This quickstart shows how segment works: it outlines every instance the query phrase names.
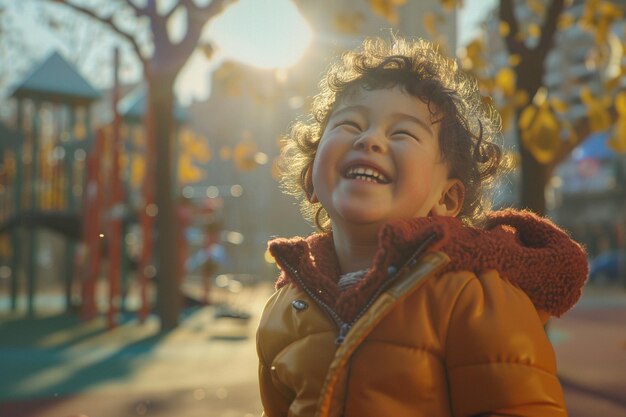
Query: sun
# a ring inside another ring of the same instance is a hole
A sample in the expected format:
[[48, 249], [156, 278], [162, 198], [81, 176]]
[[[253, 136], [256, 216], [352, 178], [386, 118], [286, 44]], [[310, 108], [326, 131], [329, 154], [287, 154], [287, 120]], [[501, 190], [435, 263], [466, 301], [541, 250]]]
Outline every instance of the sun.
[[275, 68], [287, 68], [297, 63], [305, 53], [313, 38], [313, 34], [310, 26], [300, 13], [291, 0], [240, 0], [228, 7], [223, 14], [215, 18], [208, 29], [208, 37], [215, 45], [223, 57], [264, 69]]

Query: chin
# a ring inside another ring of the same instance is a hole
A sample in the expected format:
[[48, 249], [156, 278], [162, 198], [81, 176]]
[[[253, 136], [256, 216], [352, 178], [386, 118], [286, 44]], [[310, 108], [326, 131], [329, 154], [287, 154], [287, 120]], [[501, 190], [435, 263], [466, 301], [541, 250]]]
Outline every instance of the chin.
[[344, 211], [339, 213], [340, 217], [346, 221], [352, 223], [360, 224], [364, 225], [381, 224], [386, 222], [388, 220], [384, 217], [377, 213], [358, 211], [360, 210], [351, 210], [349, 211]]

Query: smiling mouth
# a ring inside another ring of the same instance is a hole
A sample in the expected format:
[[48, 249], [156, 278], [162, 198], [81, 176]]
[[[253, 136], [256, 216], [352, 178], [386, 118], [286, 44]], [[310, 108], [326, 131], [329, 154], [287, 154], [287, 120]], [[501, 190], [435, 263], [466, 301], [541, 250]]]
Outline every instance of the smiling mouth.
[[379, 184], [388, 184], [391, 182], [384, 174], [377, 170], [371, 167], [367, 166], [352, 166], [346, 171], [345, 176], [348, 179], [353, 179], [365, 181], [374, 183]]

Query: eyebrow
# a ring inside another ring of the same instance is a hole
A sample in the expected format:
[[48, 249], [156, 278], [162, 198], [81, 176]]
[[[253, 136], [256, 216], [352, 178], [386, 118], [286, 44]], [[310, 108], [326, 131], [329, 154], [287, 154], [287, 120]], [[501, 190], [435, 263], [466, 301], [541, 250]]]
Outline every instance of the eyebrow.
[[[430, 125], [423, 120], [414, 116], [405, 113], [397, 112], [392, 114], [393, 117], [403, 119], [407, 119], [411, 121], [420, 126], [432, 135], [435, 135]], [[343, 107], [336, 111], [331, 115], [331, 118], [334, 118], [338, 115], [348, 112], [354, 111], [362, 113], [369, 113], [369, 108], [365, 106], [359, 105], [351, 105], [349, 106]]]

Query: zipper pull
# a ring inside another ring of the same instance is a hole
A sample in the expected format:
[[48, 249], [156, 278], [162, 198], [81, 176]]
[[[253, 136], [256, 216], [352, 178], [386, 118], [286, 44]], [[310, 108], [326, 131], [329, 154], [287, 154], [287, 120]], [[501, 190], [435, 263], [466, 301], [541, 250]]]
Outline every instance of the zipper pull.
[[341, 345], [346, 337], [348, 332], [351, 328], [351, 325], [347, 323], [343, 323], [340, 328], [338, 337], [336, 338], [335, 342], [337, 345]]

